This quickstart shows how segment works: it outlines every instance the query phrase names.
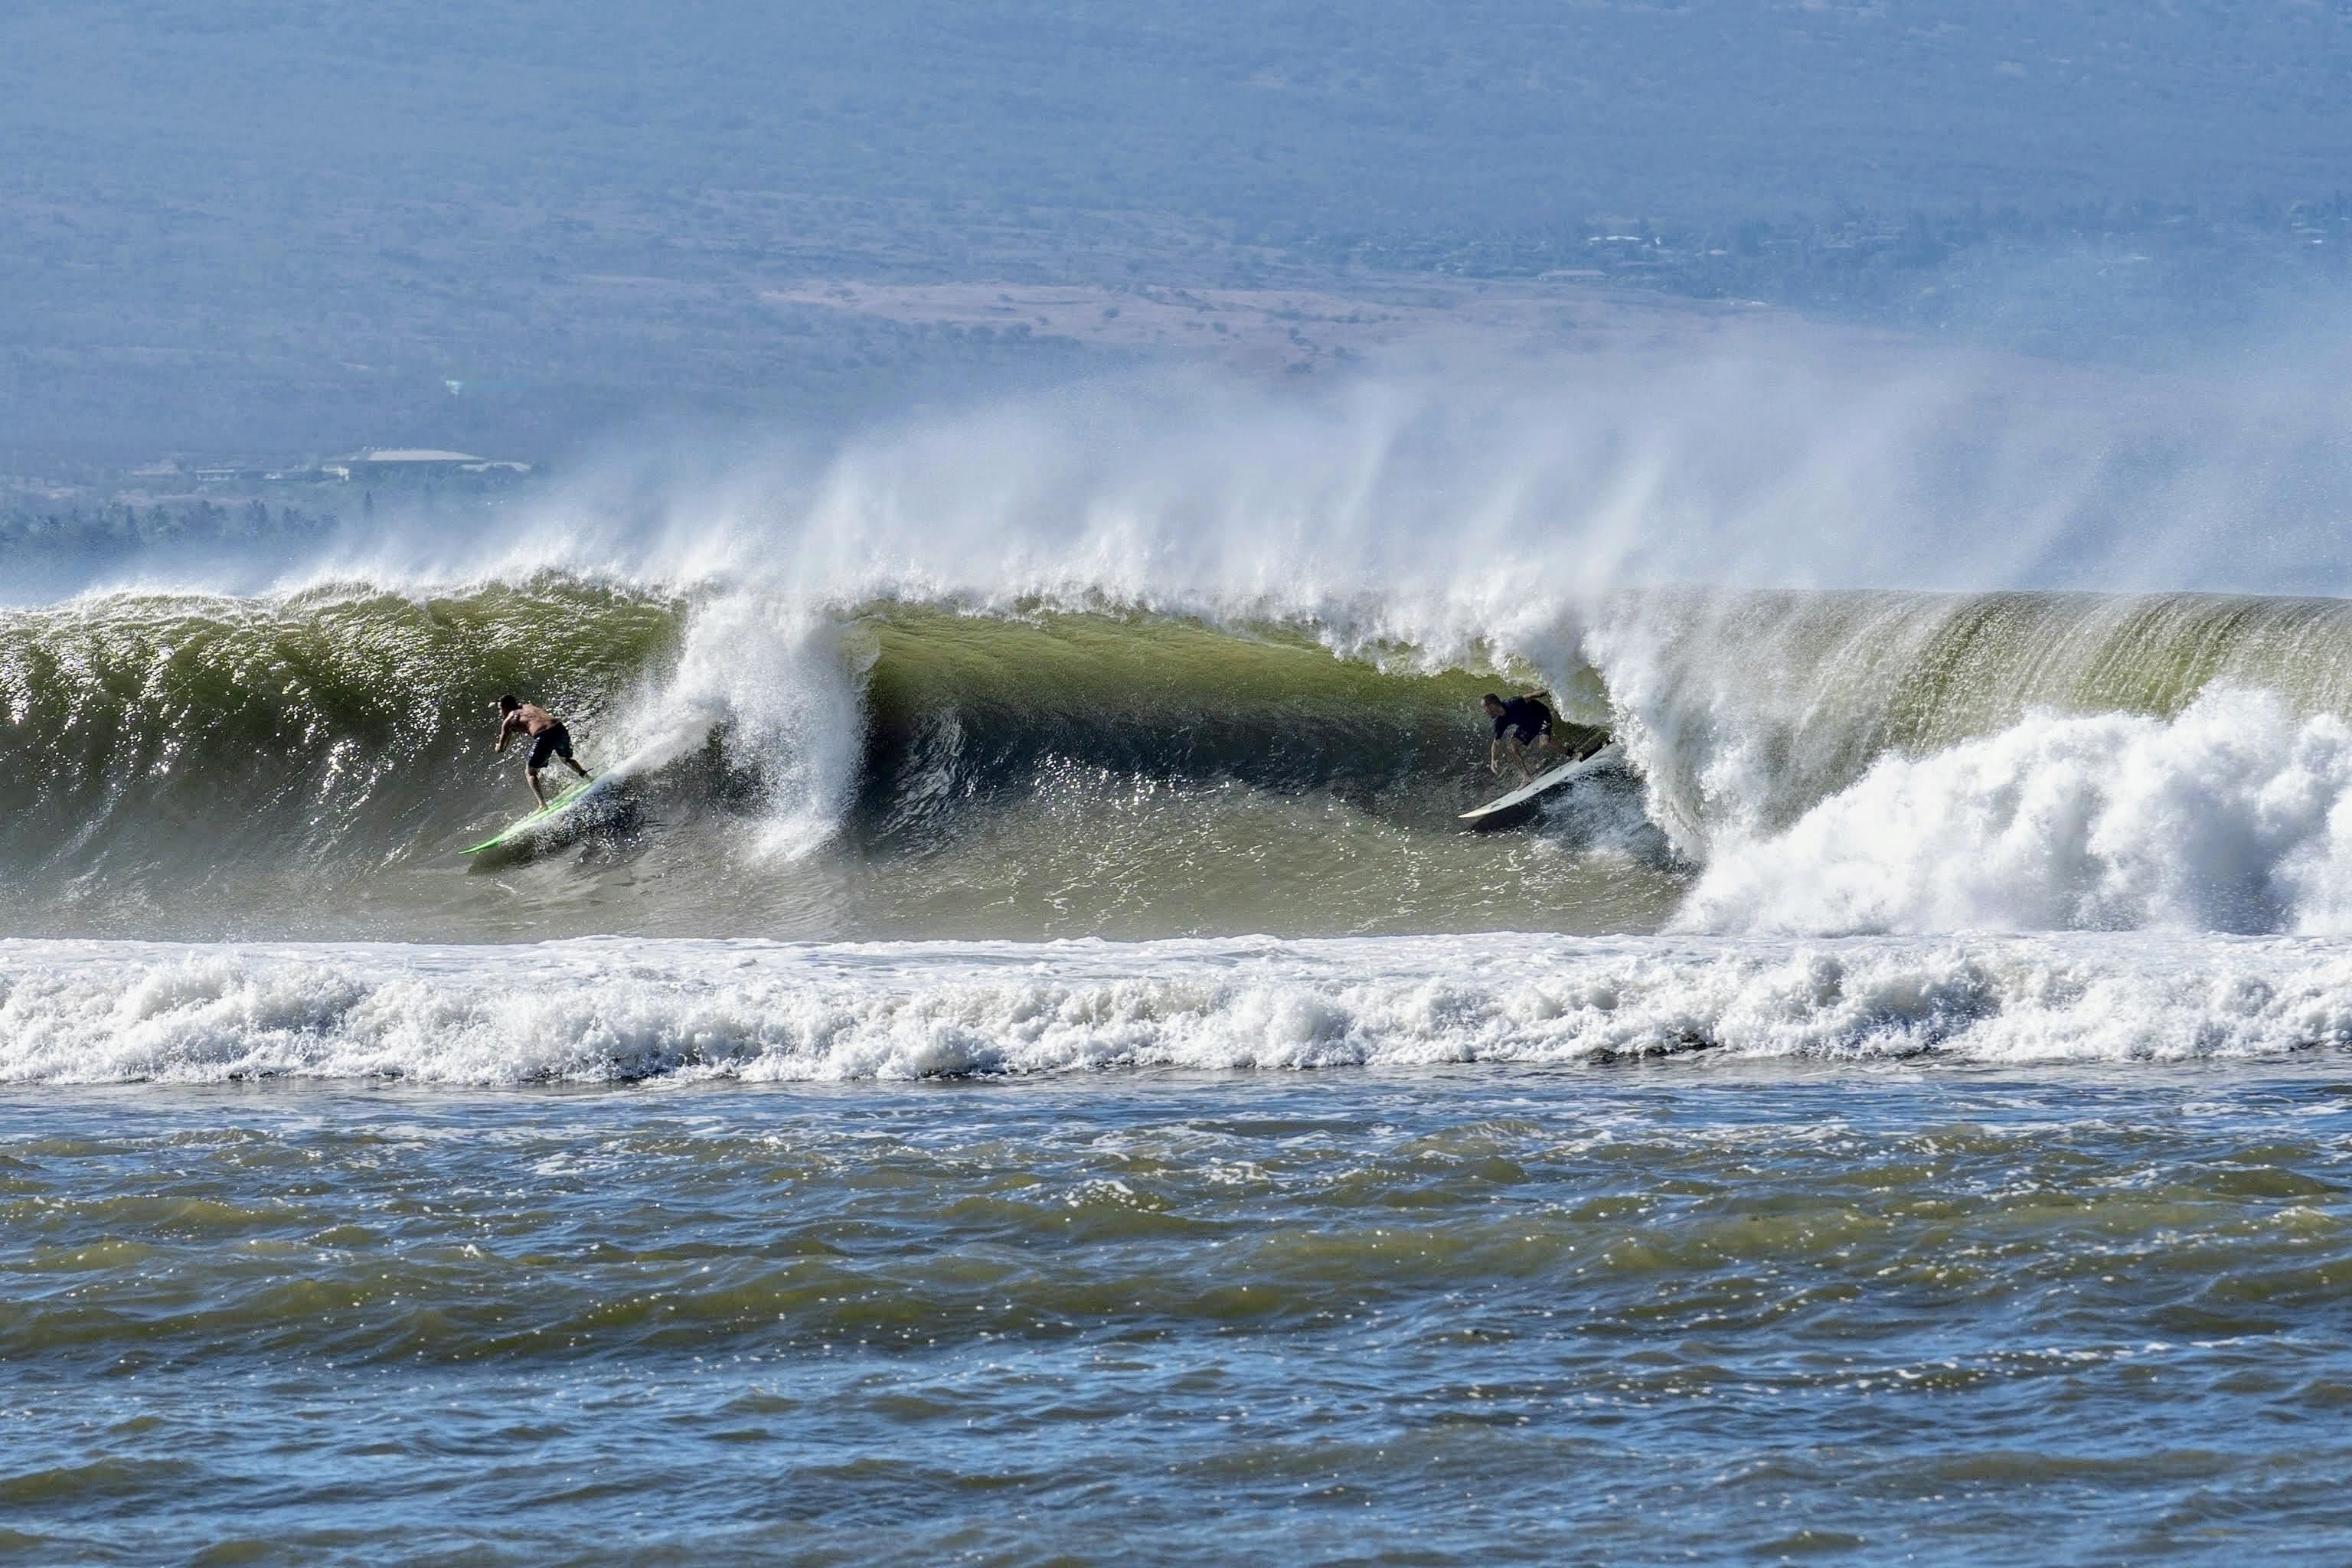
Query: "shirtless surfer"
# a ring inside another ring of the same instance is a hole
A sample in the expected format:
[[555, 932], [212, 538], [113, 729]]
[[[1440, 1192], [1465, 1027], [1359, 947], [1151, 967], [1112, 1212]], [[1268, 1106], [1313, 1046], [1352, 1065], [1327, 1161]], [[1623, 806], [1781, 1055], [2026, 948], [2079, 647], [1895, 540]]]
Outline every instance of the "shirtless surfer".
[[502, 754], [510, 737], [520, 731], [532, 742], [526, 763], [526, 774], [530, 789], [543, 810], [548, 804], [539, 775], [551, 758], [558, 757], [584, 781], [592, 777], [573, 758], [571, 738], [563, 723], [536, 704], [523, 703], [510, 694], [499, 697], [498, 706], [503, 717], [493, 754]]
[[1565, 761], [1577, 760], [1562, 747], [1554, 733], [1555, 715], [1544, 700], [1550, 694], [1538, 691], [1507, 700], [1490, 692], [1482, 699], [1482, 708], [1494, 725], [1494, 739], [1490, 746], [1489, 771], [1499, 774], [1506, 754], [1525, 784], [1534, 781], [1527, 763], [1531, 745], [1538, 752], [1547, 751]]

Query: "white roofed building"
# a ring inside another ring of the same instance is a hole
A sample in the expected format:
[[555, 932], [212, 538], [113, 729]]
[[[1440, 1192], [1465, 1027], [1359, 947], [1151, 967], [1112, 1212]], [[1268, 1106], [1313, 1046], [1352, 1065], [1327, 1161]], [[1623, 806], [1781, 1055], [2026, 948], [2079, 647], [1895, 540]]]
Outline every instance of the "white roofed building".
[[401, 448], [397, 449], [372, 449], [362, 453], [359, 460], [371, 464], [395, 464], [457, 465], [479, 462], [483, 460], [470, 454], [445, 450], [420, 448]]
[[334, 466], [349, 468], [352, 479], [363, 483], [430, 482], [446, 478], [461, 478], [493, 482], [515, 479], [530, 474], [533, 466], [526, 462], [486, 458], [467, 452], [433, 448], [374, 448], [336, 460]]

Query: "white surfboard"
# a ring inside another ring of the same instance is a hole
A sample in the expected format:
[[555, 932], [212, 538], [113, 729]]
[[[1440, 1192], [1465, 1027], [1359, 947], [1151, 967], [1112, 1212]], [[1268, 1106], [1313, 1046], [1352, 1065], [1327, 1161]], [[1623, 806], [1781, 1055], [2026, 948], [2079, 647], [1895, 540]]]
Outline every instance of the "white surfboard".
[[1564, 763], [1536, 776], [1529, 784], [1461, 815], [1461, 820], [1478, 826], [1502, 826], [1503, 820], [1515, 818], [1522, 808], [1530, 808], [1540, 796], [1576, 780], [1622, 763], [1622, 747], [1612, 741], [1592, 755], [1579, 761]]

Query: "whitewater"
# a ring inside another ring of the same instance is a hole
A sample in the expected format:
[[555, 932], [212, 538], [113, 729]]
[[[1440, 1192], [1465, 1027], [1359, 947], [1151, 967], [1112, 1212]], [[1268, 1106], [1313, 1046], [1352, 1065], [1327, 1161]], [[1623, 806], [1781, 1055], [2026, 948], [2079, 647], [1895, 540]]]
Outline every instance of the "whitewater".
[[478, 1085], [711, 1079], [794, 1083], [1125, 1068], [1216, 1071], [1476, 1064], [1569, 1067], [1706, 1049], [1748, 1059], [1940, 1058], [1985, 1065], [2269, 1058], [2352, 1042], [2352, 952], [2294, 942], [1987, 938], [1812, 943], [1512, 937], [856, 944], [580, 939], [515, 950], [425, 944], [180, 945], [116, 942], [0, 943], [0, 1082], [205, 1082], [289, 1076]]

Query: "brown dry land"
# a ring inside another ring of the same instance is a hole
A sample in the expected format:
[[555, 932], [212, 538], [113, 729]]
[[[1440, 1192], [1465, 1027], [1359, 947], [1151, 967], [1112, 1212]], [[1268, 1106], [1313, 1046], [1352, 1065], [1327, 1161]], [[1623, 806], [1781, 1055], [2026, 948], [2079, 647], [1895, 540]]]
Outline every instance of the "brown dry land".
[[1307, 375], [1412, 346], [1515, 346], [1547, 352], [1682, 348], [1780, 313], [1760, 305], [1694, 301], [1565, 283], [1520, 285], [1369, 279], [1360, 290], [1113, 286], [1047, 286], [1011, 283], [896, 284], [813, 282], [763, 291], [761, 300], [781, 310], [882, 322], [920, 333], [1003, 344], [1051, 339], [1149, 357], [1193, 357], [1252, 375]]

